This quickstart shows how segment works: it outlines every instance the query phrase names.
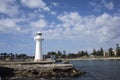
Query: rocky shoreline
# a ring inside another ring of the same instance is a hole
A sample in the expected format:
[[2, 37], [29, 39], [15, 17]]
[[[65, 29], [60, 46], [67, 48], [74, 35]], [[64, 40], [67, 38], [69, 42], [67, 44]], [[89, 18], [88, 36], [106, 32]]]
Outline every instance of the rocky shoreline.
[[44, 78], [48, 79], [52, 78], [50, 79], [55, 78], [62, 78], [73, 77], [77, 77], [82, 75], [86, 73], [84, 72], [82, 72], [76, 69], [75, 68], [72, 64], [32, 64], [34, 65], [30, 64], [26, 64], [22, 65], [21, 64], [13, 65], [14, 64], [10, 65], [10, 64], [8, 65], [2, 65], [0, 68], [0, 75], [3, 80], [9, 80], [7, 79], [12, 80], [17, 80], [19, 78], [29, 78], [27, 77], [36, 78]]

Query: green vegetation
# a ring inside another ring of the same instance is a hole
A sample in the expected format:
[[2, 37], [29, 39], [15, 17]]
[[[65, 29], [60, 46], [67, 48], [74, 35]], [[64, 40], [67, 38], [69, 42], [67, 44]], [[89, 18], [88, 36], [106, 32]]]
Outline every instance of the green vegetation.
[[47, 57], [50, 57], [50, 55], [55, 55], [57, 59], [60, 58], [75, 58], [86, 57], [90, 57], [88, 56], [92, 55], [96, 57], [101, 57], [105, 56], [110, 57], [120, 57], [120, 49], [119, 44], [116, 44], [116, 45], [115, 49], [114, 49], [110, 47], [107, 51], [103, 51], [105, 50], [101, 47], [99, 50], [93, 49], [93, 51], [89, 54], [88, 55], [88, 51], [85, 51], [81, 50], [83, 51], [79, 51], [76, 53], [67, 53], [67, 55], [65, 50], [63, 51], [57, 51], [59, 52], [52, 51], [47, 53]]
[[8, 53], [0, 53], [0, 60], [8, 61], [12, 61], [14, 59], [27, 59], [31, 57], [26, 54], [20, 54]]
[[[69, 59], [74, 58], [86, 57], [90, 57], [88, 56], [93, 55], [95, 57], [101, 57], [105, 56], [110, 57], [120, 57], [120, 49], [119, 44], [116, 44], [115, 48], [110, 47], [107, 51], [103, 51], [105, 50], [101, 47], [99, 50], [93, 49], [93, 51], [92, 52], [88, 54], [88, 53], [87, 49], [86, 51], [81, 50], [83, 51], [79, 51], [76, 53], [66, 53], [66, 51], [65, 50], [61, 51], [56, 51], [58, 52], [53, 51], [49, 52], [45, 55], [43, 56], [46, 58], [50, 58], [51, 56], [55, 56], [56, 59], [62, 59], [60, 58], [67, 59], [65, 58]], [[9, 60], [7, 61], [14, 59], [25, 59], [23, 60], [28, 59], [32, 58], [33, 60], [33, 55], [32, 57], [27, 55], [28, 54], [20, 54], [6, 53], [0, 53], [0, 60]]]
[[66, 54], [66, 53], [65, 49], [62, 53], [61, 51], [56, 52], [54, 51], [48, 52], [46, 56], [49, 57], [52, 55], [56, 55], [54, 56], [58, 59], [65, 58], [75, 58], [85, 56], [89, 56], [87, 51], [80, 51], [76, 54], [77, 53], [72, 53]]

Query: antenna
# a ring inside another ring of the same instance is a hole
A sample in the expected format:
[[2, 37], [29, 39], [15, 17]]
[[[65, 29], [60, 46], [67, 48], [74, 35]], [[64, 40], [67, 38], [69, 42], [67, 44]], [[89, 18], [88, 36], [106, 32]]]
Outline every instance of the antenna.
[[35, 34], [37, 33], [41, 33], [40, 28], [33, 27], [33, 36], [37, 35]]

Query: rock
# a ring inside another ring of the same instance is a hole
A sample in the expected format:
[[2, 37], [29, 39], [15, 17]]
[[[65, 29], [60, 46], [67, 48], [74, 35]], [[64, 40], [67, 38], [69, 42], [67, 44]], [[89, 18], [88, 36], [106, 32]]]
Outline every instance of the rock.
[[40, 77], [44, 78], [48, 78], [53, 77], [53, 76], [52, 72], [46, 71], [42, 72], [41, 71]]
[[54, 68], [53, 71], [58, 73], [61, 72], [67, 72], [73, 69], [74, 68]]
[[55, 78], [59, 78], [72, 77], [76, 77], [81, 75], [81, 72], [76, 70], [75, 68], [67, 69], [60, 69], [54, 68], [56, 69], [46, 71], [42, 70], [44, 71], [39, 71], [39, 69], [33, 69], [29, 71], [16, 71], [16, 73], [17, 75], [15, 76], [20, 77], [31, 77], [44, 78], [50, 78], [54, 77]]
[[61, 77], [77, 77], [81, 75], [82, 74], [79, 70], [78, 72], [75, 68], [68, 68], [64, 69], [57, 68], [53, 69], [54, 73], [55, 71], [57, 75], [58, 78], [58, 76]]
[[1, 67], [0, 65], [0, 74], [1, 80], [8, 80], [10, 76], [11, 77], [14, 76], [14, 69], [6, 67]]
[[[46, 78], [48, 79], [57, 78], [55, 79], [59, 78], [63, 78], [76, 77], [80, 76], [86, 73], [79, 71], [72, 66], [73, 65], [67, 64], [57, 64], [43, 65], [32, 65], [28, 64], [30, 65], [26, 64], [28, 65], [21, 65], [23, 66], [15, 65], [11, 66], [11, 68], [4, 67], [4, 69], [4, 74], [3, 71], [0, 71], [0, 75], [1, 74], [0, 76], [2, 77], [2, 75], [7, 76], [13, 74], [15, 74], [14, 77], [21, 78], [26, 78], [30, 77], [35, 78]], [[1, 68], [0, 66], [0, 70], [3, 70], [2, 68], [3, 68], [2, 66]]]
[[71, 63], [67, 60], [64, 60], [63, 62], [64, 64], [68, 64]]
[[35, 69], [34, 68], [31, 72], [31, 74], [36, 75], [38, 75], [39, 74], [39, 70]]

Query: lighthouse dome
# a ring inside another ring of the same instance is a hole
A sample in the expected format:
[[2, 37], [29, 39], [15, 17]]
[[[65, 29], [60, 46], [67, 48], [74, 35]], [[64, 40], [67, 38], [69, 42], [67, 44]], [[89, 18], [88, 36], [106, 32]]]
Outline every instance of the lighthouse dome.
[[36, 35], [42, 35], [42, 33], [41, 32], [37, 32]]

